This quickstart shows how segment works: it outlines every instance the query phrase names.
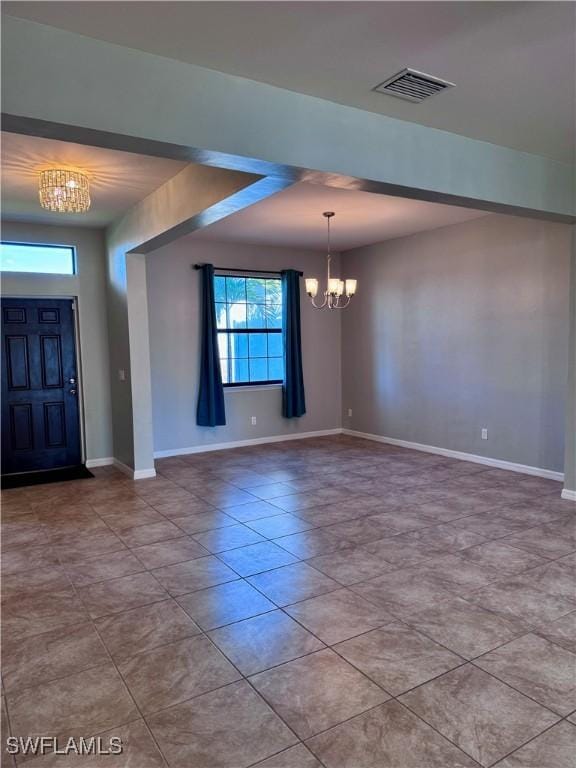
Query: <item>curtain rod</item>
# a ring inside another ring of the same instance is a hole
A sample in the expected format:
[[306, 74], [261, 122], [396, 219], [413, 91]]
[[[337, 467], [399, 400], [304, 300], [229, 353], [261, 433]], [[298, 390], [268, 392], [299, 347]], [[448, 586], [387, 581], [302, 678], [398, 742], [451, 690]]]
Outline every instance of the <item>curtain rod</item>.
[[[235, 272], [244, 273], [256, 274], [273, 275], [281, 275], [281, 271], [266, 270], [266, 269], [259, 270], [249, 269], [237, 267], [216, 267], [215, 265], [214, 270], [217, 271]], [[200, 269], [205, 265], [201, 264], [195, 264], [191, 266], [196, 270]], [[301, 277], [304, 273], [299, 271], [298, 273]]]

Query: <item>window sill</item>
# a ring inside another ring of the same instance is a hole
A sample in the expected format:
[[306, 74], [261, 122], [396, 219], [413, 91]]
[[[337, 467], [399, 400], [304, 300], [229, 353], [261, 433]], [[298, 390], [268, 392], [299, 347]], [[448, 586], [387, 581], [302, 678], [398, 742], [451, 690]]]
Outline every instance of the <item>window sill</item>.
[[259, 391], [266, 391], [278, 389], [282, 389], [283, 384], [279, 383], [272, 384], [258, 384], [252, 385], [248, 384], [244, 386], [240, 386], [228, 387], [224, 386], [224, 393], [232, 392]]

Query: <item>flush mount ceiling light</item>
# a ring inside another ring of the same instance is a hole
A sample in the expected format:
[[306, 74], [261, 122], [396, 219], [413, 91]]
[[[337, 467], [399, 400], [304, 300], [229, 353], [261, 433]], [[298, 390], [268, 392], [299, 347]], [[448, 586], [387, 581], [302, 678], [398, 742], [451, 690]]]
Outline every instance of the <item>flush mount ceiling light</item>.
[[87, 175], [79, 171], [63, 169], [50, 169], [39, 172], [39, 196], [41, 206], [49, 211], [63, 213], [83, 213], [89, 210], [90, 204], [89, 180]]
[[327, 307], [329, 309], [341, 309], [347, 307], [352, 297], [356, 293], [357, 287], [357, 279], [351, 279], [342, 280], [338, 278], [332, 278], [330, 270], [331, 262], [330, 219], [335, 216], [335, 212], [324, 212], [323, 215], [327, 220], [327, 276], [326, 289], [323, 293], [323, 300], [321, 304], [317, 304], [315, 300], [318, 293], [319, 281], [315, 278], [305, 278], [306, 291], [314, 307], [320, 309]]

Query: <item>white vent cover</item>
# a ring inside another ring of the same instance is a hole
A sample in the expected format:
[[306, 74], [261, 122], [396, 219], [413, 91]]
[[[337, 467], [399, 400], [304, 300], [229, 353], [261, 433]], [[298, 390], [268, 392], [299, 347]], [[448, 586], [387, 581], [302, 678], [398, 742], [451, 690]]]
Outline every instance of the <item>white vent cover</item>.
[[455, 84], [444, 80], [409, 68], [405, 68], [374, 88], [376, 92], [388, 94], [414, 102], [418, 103], [431, 96], [444, 90], [455, 86]]

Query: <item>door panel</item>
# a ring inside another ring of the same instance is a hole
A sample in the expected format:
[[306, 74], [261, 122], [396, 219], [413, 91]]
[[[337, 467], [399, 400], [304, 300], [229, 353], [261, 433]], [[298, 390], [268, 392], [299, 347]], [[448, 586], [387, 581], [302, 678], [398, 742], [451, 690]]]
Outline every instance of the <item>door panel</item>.
[[2, 474], [53, 469], [81, 464], [81, 455], [74, 314], [72, 301], [56, 299], [2, 299]]

